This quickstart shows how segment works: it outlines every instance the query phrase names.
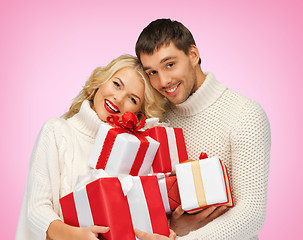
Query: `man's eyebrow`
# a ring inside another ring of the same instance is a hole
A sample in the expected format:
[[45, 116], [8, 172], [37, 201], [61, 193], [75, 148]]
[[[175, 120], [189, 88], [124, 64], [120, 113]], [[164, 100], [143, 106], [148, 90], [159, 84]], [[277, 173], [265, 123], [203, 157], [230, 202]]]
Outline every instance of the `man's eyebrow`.
[[[164, 58], [160, 61], [160, 65], [161, 64], [165, 62], [176, 58], [177, 57], [169, 56]], [[145, 71], [151, 69], [151, 67], [147, 66], [142, 68], [144, 69], [143, 70]]]
[[164, 63], [165, 62], [173, 59], [177, 57], [169, 56], [164, 58], [160, 61], [160, 63]]

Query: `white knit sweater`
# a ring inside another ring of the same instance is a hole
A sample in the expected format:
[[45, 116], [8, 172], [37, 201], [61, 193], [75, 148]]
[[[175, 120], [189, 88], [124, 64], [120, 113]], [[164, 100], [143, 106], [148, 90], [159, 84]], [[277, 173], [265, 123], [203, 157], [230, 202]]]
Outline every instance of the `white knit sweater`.
[[235, 206], [224, 214], [205, 226], [197, 230], [190, 233], [186, 236], [178, 238], [184, 240], [209, 239], [237, 239], [241, 240], [248, 239], [258, 239], [257, 235], [264, 223], [266, 212], [267, 188], [270, 152], [270, 126], [266, 115], [261, 107], [256, 102], [228, 89], [216, 80], [213, 74], [208, 73], [205, 81], [199, 89], [185, 102], [175, 106], [170, 105], [165, 115], [165, 120], [171, 124], [171, 126], [183, 128], [188, 154], [190, 159], [198, 159], [201, 152], [206, 152], [209, 157], [218, 156], [227, 166], [230, 175]]
[[79, 175], [86, 175], [89, 169], [87, 162], [92, 147], [101, 122], [96, 113], [92, 110], [88, 101], [84, 101], [78, 114], [67, 120], [61, 119], [52, 119], [46, 122], [41, 131], [34, 147], [30, 161], [29, 172], [18, 225], [16, 237], [17, 240], [46, 240], [46, 232], [50, 223], [54, 220], [62, 218], [62, 215], [59, 202], [59, 198], [73, 191]]

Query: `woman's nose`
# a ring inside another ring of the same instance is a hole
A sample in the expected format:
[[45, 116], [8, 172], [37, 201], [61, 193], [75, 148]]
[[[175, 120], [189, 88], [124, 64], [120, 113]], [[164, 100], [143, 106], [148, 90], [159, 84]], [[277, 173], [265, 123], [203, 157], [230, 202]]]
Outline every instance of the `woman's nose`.
[[124, 98], [122, 93], [116, 93], [114, 96], [114, 98], [117, 103], [121, 103], [123, 101], [123, 97]]

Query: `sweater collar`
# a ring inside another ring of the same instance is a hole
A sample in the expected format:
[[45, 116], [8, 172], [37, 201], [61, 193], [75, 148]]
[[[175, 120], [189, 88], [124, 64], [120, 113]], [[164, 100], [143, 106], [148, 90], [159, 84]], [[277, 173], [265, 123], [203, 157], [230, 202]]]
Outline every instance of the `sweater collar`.
[[100, 127], [101, 121], [94, 110], [92, 109], [90, 105], [90, 101], [86, 100], [84, 100], [80, 108], [79, 112], [72, 117], [67, 120], [70, 121], [70, 122], [77, 130], [90, 137], [95, 138], [97, 134]]
[[186, 101], [180, 104], [172, 105], [174, 104], [169, 104], [171, 109], [178, 115], [183, 116], [191, 116], [196, 114], [204, 110], [213, 104], [223, 93], [227, 88], [226, 87], [226, 86], [217, 81], [212, 73], [206, 73], [205, 72], [206, 76], [205, 80], [198, 90], [191, 95]]

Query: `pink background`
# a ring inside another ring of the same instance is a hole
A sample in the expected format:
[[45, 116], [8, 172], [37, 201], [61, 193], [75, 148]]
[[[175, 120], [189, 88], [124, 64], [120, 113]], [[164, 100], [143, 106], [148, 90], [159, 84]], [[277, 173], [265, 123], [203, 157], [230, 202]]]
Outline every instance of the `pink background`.
[[65, 112], [83, 84], [95, 67], [106, 64], [113, 58], [125, 53], [134, 54], [134, 46], [138, 35], [149, 22], [157, 18], [167, 17], [181, 21], [192, 31], [201, 54], [203, 71], [213, 71], [217, 78], [230, 88], [256, 100], [263, 106], [271, 123], [272, 139], [271, 161], [268, 194], [268, 205], [266, 222], [260, 234], [260, 239], [298, 239], [301, 234], [303, 208], [301, 203], [302, 193], [302, 158], [300, 150], [302, 146], [302, 106], [298, 104], [303, 102], [302, 91], [303, 33], [302, 28], [303, 18], [301, 12], [303, 8], [302, 1], [297, 0], [289, 1], [219, 1], [215, 0], [209, 1], [171, 1], [155, 0], [146, 2], [142, 1], [99, 1], [95, 0], [79, 1], [39, 0], [16, 1], [0, 0], [0, 36], [1, 122], [1, 168], [0, 181], [2, 194], [0, 207], [1, 221], [1, 239], [14, 239], [31, 151], [40, 128], [47, 119], [59, 116]]

